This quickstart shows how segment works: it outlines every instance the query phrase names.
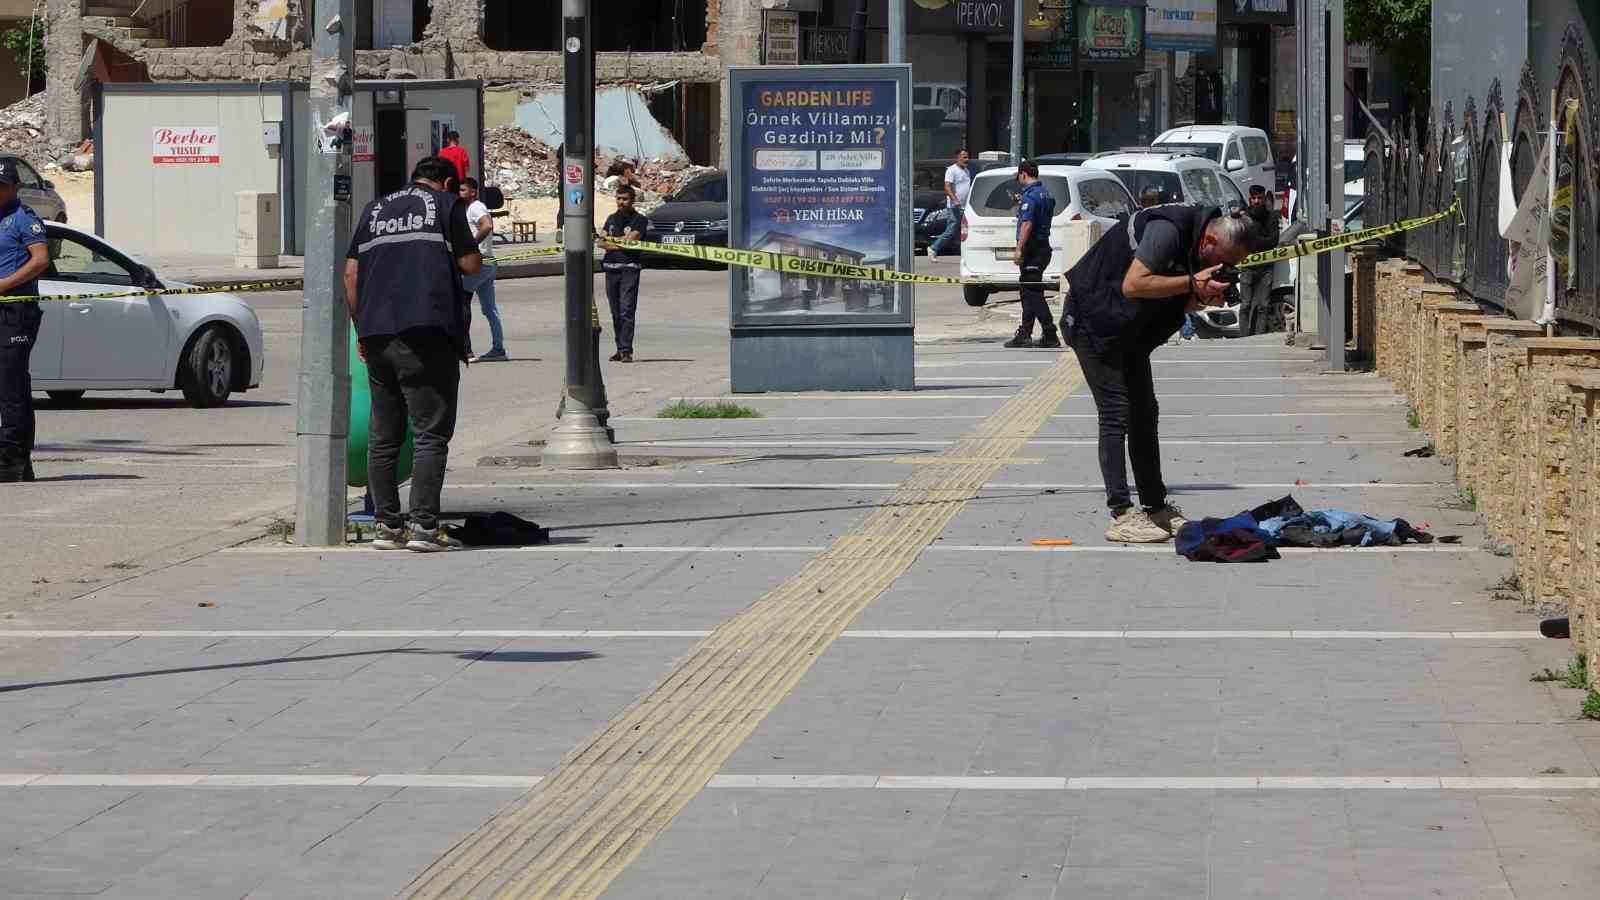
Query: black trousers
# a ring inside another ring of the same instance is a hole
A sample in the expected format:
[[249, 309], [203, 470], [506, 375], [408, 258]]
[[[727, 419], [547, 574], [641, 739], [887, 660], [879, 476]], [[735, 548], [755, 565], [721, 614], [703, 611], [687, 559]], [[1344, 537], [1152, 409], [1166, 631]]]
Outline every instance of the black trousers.
[[1030, 247], [1025, 250], [1020, 267], [1022, 320], [1021, 331], [1031, 336], [1036, 321], [1041, 327], [1041, 338], [1056, 334], [1056, 327], [1044, 295], [1043, 274], [1052, 256], [1052, 252], [1048, 244], [1037, 247]]
[[448, 457], [448, 447], [456, 426], [460, 376], [458, 344], [443, 331], [417, 330], [398, 335], [364, 339], [371, 395], [370, 433], [368, 451], [368, 480], [378, 523], [396, 529], [404, 524], [398, 491], [397, 464], [408, 418], [414, 433], [414, 456], [410, 494], [410, 520], [419, 530], [437, 529], [441, 493]]
[[1242, 270], [1239, 287], [1240, 291], [1240, 305], [1241, 335], [1248, 336], [1268, 333], [1272, 282], [1272, 266], [1256, 266]]
[[635, 268], [605, 269], [605, 286], [615, 333], [616, 346], [619, 353], [632, 353], [634, 338], [640, 276], [640, 270]]
[[29, 463], [35, 440], [35, 422], [30, 371], [31, 354], [37, 338], [42, 318], [42, 311], [36, 302], [0, 303], [0, 469], [20, 476]]
[[1167, 490], [1161, 474], [1158, 428], [1159, 409], [1154, 390], [1149, 351], [1101, 353], [1090, 348], [1086, 340], [1078, 339], [1073, 347], [1097, 406], [1099, 433], [1098, 449], [1099, 463], [1106, 491], [1108, 508], [1116, 514], [1132, 506], [1128, 483], [1125, 456], [1131, 460], [1141, 506], [1153, 510], [1166, 503]]

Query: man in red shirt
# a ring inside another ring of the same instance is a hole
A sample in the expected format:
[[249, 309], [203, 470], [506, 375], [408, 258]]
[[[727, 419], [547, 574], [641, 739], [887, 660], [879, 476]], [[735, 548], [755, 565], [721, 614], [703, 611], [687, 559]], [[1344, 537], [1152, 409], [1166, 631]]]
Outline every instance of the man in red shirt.
[[469, 175], [470, 165], [470, 158], [466, 150], [460, 146], [460, 134], [454, 130], [446, 131], [444, 138], [445, 146], [440, 151], [438, 156], [451, 162], [456, 168], [458, 175], [457, 185]]

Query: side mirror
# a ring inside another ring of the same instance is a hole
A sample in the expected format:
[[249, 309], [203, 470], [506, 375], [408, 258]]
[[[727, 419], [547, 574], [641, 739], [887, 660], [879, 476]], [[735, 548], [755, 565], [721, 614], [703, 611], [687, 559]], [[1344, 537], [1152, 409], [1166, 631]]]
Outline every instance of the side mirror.
[[1245, 165], [1244, 161], [1241, 159], [1235, 158], [1229, 160], [1226, 164], [1226, 170], [1230, 172], [1235, 172], [1244, 169]]
[[135, 273], [138, 287], [149, 289], [159, 289], [163, 287], [160, 281], [150, 267], [145, 265], [140, 265]]

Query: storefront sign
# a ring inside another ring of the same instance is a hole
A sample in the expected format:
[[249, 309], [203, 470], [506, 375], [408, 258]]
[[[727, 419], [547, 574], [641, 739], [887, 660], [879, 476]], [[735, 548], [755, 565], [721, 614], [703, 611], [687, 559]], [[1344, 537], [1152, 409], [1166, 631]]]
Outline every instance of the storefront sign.
[[375, 157], [372, 126], [361, 125], [353, 128], [353, 162], [375, 162]]
[[805, 62], [810, 63], [845, 63], [848, 59], [848, 50], [849, 34], [847, 29], [818, 27], [804, 30]]
[[763, 59], [767, 65], [800, 65], [800, 34], [798, 13], [790, 11], [766, 11], [765, 16]]
[[1144, 13], [1140, 8], [1116, 6], [1088, 6], [1080, 8], [1078, 19], [1078, 40], [1080, 57], [1085, 61], [1124, 61], [1142, 58]]
[[1215, 44], [1217, 19], [1216, 0], [1148, 0], [1145, 26], [1147, 48], [1154, 50], [1166, 50], [1208, 52]]
[[1216, 0], [1216, 9], [1221, 21], [1228, 22], [1290, 24], [1294, 21], [1294, 7], [1290, 0]]
[[[903, 103], [900, 82], [894, 77], [777, 79], [754, 74], [740, 85], [735, 108], [741, 133], [731, 187], [733, 197], [732, 246], [852, 265], [902, 265], [902, 240], [910, 204], [902, 202]], [[815, 279], [803, 273], [750, 269], [743, 273], [742, 309], [746, 321], [782, 315], [785, 319], [894, 313], [893, 288], [845, 279]]]
[[218, 127], [156, 127], [152, 129], [153, 139], [153, 163], [158, 165], [173, 164], [220, 164], [220, 145]]
[[1012, 28], [1013, 0], [913, 0], [907, 7], [907, 30], [914, 33], [963, 34], [1009, 34]]

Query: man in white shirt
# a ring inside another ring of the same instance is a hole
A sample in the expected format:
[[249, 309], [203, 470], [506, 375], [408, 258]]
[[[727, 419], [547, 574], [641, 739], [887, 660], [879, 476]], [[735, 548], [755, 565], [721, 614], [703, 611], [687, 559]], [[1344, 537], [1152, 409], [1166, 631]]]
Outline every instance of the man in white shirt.
[[948, 210], [945, 230], [929, 247], [927, 254], [930, 260], [944, 254], [946, 248], [959, 241], [959, 235], [964, 209], [968, 202], [972, 183], [972, 177], [969, 170], [969, 152], [963, 148], [958, 150], [953, 164], [946, 169], [944, 177], [944, 188]]
[[494, 224], [491, 212], [479, 198], [479, 183], [475, 178], [467, 177], [461, 183], [460, 196], [467, 205], [467, 220], [480, 249], [484, 261], [479, 274], [463, 278], [464, 290], [476, 294], [480, 308], [489, 325], [491, 336], [491, 347], [488, 352], [471, 357], [468, 362], [506, 361], [508, 357], [503, 346], [503, 329], [497, 306], [495, 292], [496, 264], [492, 261]]

